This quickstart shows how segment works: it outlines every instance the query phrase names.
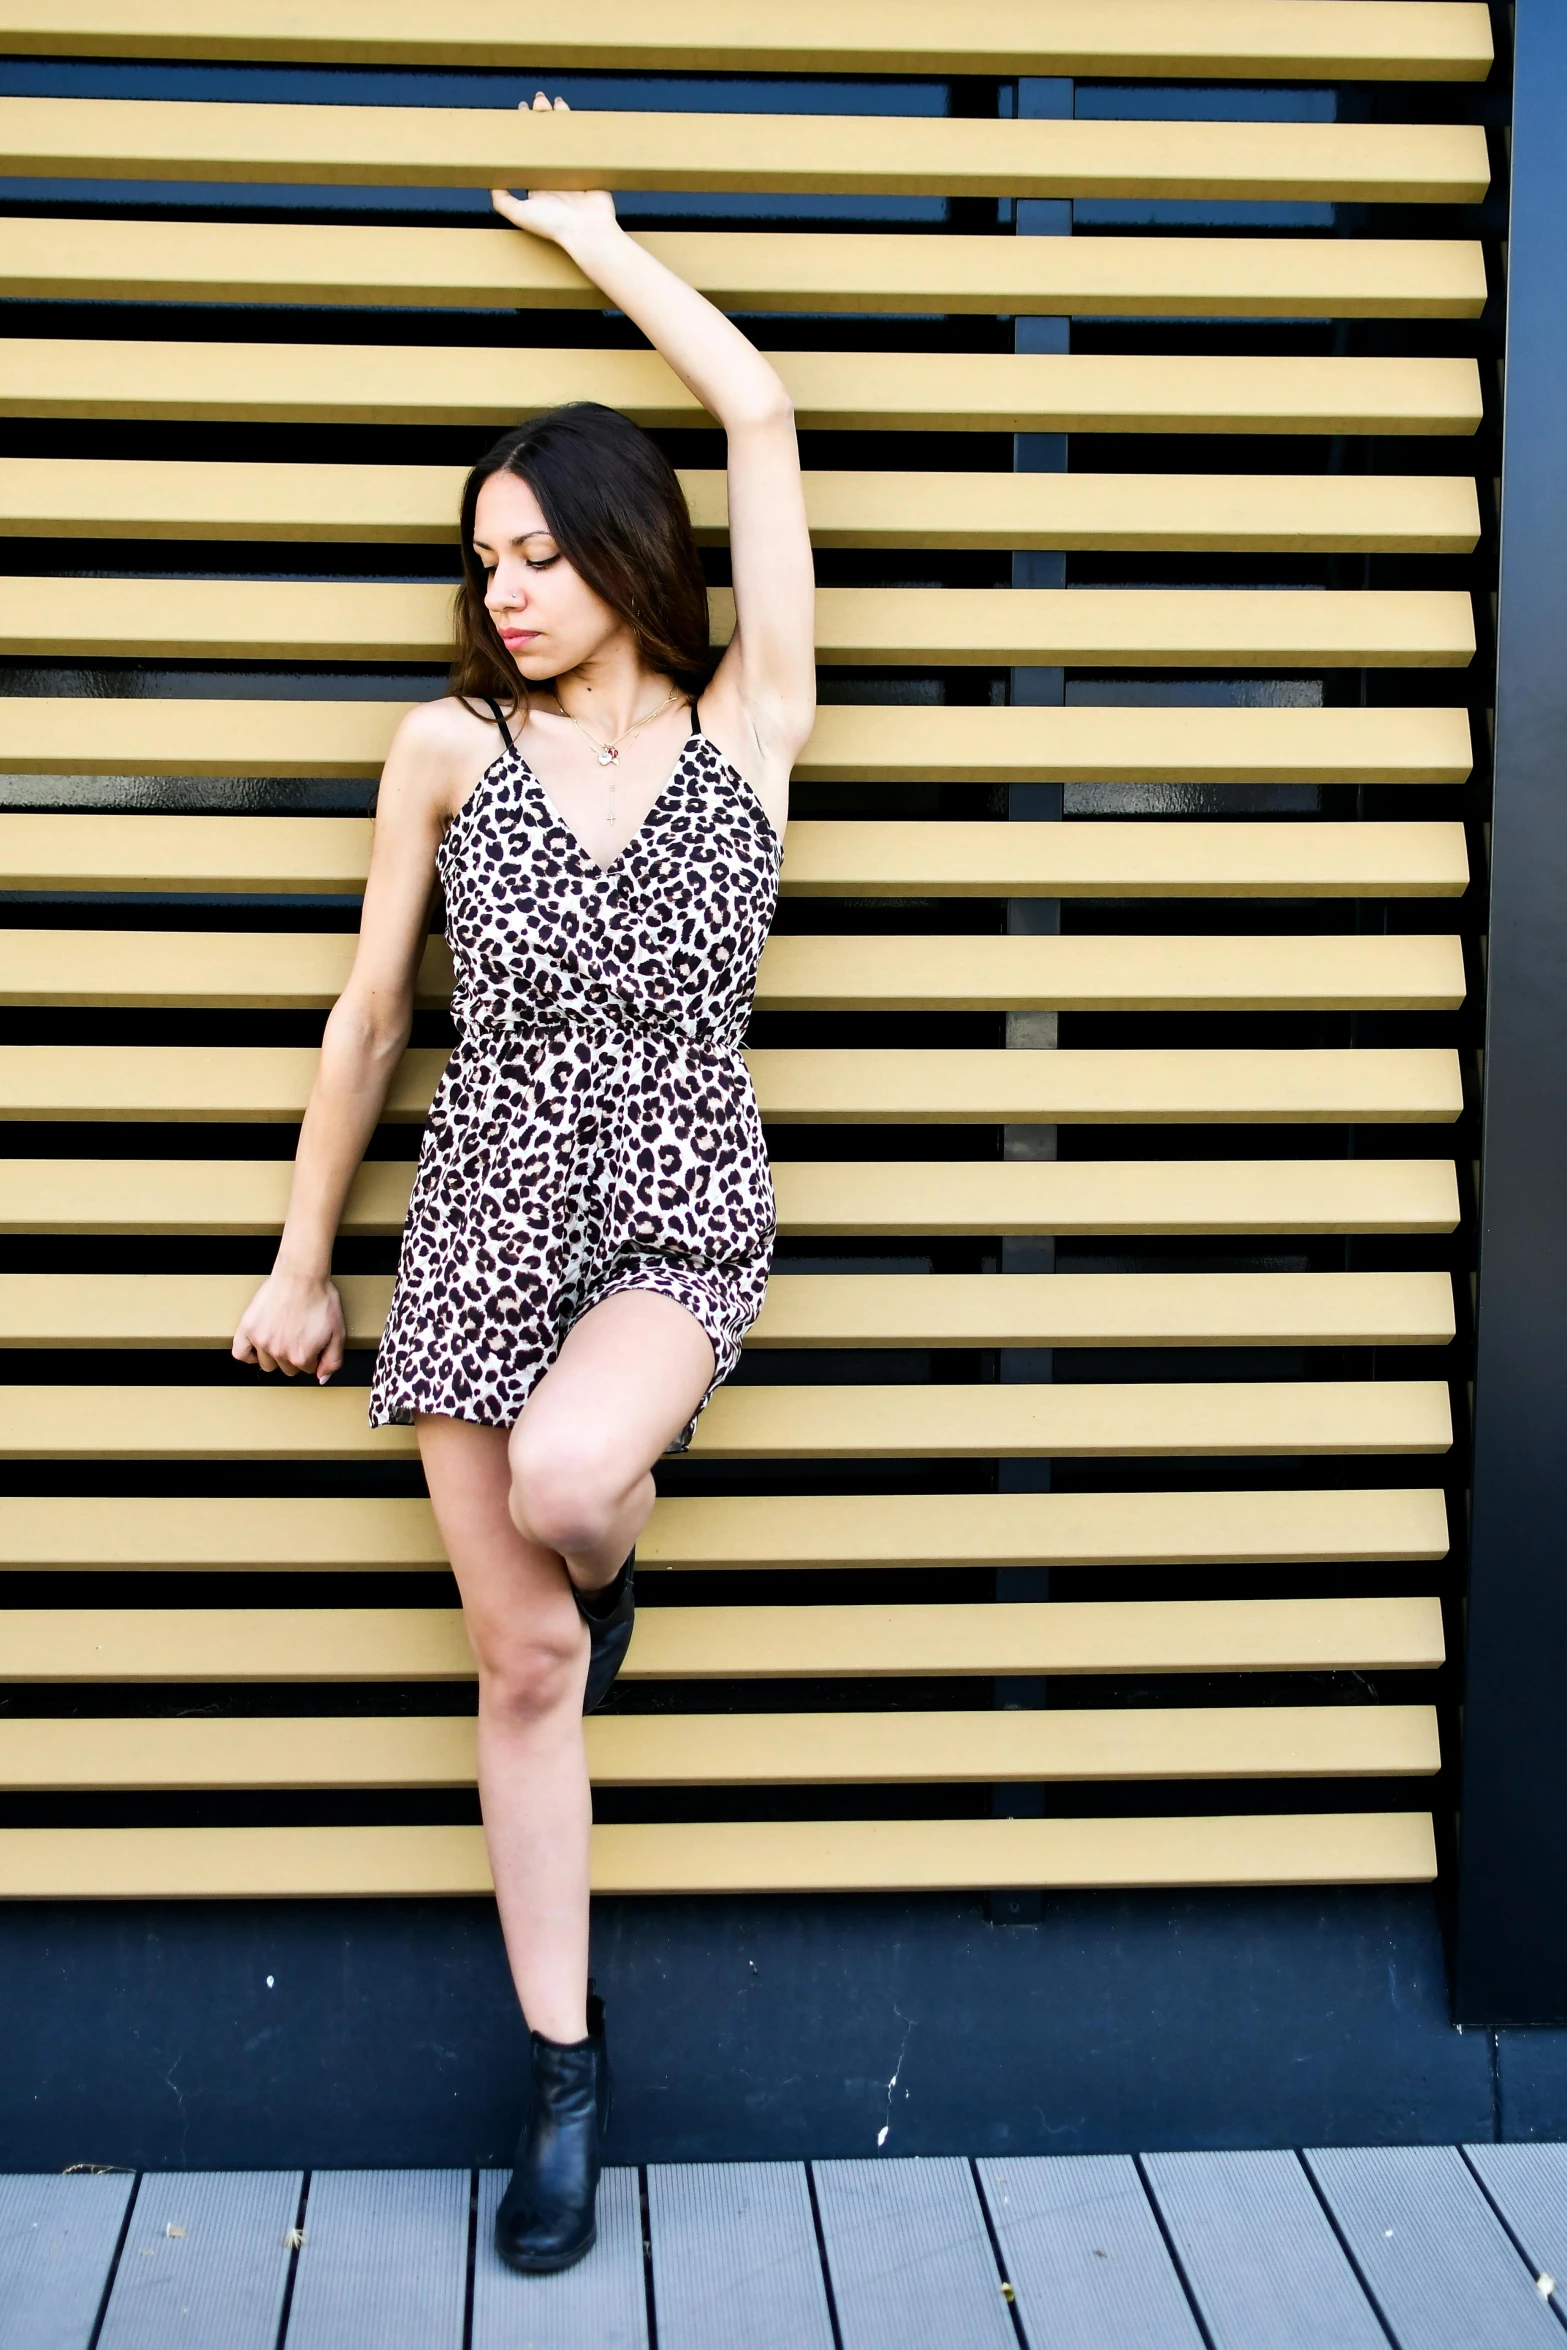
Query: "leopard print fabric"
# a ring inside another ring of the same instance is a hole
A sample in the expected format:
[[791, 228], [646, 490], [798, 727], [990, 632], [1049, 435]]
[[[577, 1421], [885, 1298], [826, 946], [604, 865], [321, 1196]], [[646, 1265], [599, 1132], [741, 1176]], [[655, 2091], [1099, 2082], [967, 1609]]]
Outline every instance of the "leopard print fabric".
[[[459, 1036], [428, 1116], [370, 1402], [371, 1424], [406, 1423], [422, 1412], [508, 1428], [580, 1315], [621, 1291], [653, 1291], [683, 1304], [710, 1337], [717, 1367], [697, 1414], [731, 1371], [763, 1301], [776, 1221], [761, 1123], [740, 1047], [777, 895], [781, 844], [748, 783], [697, 729], [641, 827], [606, 869], [588, 857], [510, 738], [448, 827], [439, 850]], [[671, 1450], [689, 1445], [695, 1415]]]

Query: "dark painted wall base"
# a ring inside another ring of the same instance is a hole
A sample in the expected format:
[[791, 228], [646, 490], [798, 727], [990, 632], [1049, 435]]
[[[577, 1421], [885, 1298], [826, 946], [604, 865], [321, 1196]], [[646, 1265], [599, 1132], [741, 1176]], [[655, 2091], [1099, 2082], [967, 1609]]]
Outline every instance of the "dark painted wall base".
[[[993, 1927], [976, 1903], [940, 1897], [599, 1903], [595, 1965], [606, 1999], [618, 2091], [610, 2155], [618, 2161], [1001, 2150], [1076, 2151], [1567, 2136], [1567, 2032], [1458, 2033], [1451, 2025], [1434, 1897], [1416, 1890], [1062, 1898], [1039, 1927]], [[504, 2160], [517, 2122], [523, 2042], [491, 1906], [473, 1903], [39, 1905], [0, 1912], [0, 2167], [469, 2164]]]

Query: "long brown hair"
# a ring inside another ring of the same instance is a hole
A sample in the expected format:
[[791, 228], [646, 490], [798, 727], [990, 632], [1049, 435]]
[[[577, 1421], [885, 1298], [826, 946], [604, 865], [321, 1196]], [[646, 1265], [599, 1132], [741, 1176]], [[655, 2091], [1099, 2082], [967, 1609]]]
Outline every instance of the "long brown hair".
[[618, 412], [595, 402], [577, 402], [551, 410], [502, 436], [472, 470], [465, 484], [459, 517], [463, 576], [455, 602], [455, 649], [448, 688], [456, 696], [516, 706], [527, 690], [485, 607], [485, 576], [473, 546], [477, 498], [484, 483], [499, 471], [511, 471], [532, 489], [556, 543], [588, 586], [630, 625], [643, 663], [695, 696], [707, 682], [715, 664], [710, 644], [707, 592], [686, 503], [673, 467], [647, 433]]

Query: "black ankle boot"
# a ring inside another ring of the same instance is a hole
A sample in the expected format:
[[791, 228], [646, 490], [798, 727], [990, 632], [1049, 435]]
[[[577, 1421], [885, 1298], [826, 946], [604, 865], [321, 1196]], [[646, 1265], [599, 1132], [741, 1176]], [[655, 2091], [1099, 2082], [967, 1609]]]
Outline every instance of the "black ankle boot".
[[566, 2045], [532, 2033], [531, 2104], [516, 2151], [513, 2174], [495, 2215], [494, 2242], [498, 2257], [515, 2270], [539, 2274], [566, 2269], [587, 2254], [596, 2242], [596, 2195], [600, 2171], [600, 2140], [608, 2121], [609, 2085], [602, 2002], [590, 1995], [588, 2038]]
[[572, 1587], [578, 1611], [589, 1628], [590, 1654], [583, 1704], [583, 1713], [591, 1713], [602, 1703], [618, 1673], [630, 1643], [635, 1615], [634, 1548], [613, 1580], [599, 1592], [583, 1593], [574, 1583]]

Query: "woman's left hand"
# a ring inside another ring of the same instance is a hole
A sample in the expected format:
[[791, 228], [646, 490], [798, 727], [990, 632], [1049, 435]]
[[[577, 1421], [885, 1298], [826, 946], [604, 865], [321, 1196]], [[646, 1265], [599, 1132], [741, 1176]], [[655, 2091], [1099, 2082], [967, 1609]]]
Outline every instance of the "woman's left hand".
[[[567, 191], [547, 190], [518, 197], [504, 189], [491, 189], [492, 204], [497, 213], [516, 226], [564, 246], [584, 231], [613, 225], [616, 217], [613, 196], [606, 190]], [[557, 97], [552, 103], [542, 90], [533, 99], [531, 111], [569, 111], [565, 100]]]

